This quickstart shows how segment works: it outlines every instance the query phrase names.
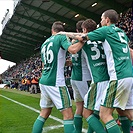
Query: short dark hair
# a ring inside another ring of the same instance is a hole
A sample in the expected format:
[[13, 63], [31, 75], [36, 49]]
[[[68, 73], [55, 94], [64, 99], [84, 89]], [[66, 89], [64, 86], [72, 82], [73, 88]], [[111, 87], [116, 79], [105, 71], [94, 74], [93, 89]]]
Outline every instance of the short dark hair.
[[111, 9], [108, 9], [110, 10], [106, 10], [103, 14], [103, 15], [106, 19], [108, 17], [109, 18], [111, 23], [116, 24], [118, 20], [119, 16], [118, 18], [118, 14], [115, 10]]
[[76, 29], [79, 31], [77, 32], [82, 32], [82, 27], [81, 27], [83, 22], [85, 21], [83, 20], [81, 20], [76, 23]]
[[97, 27], [97, 25], [95, 21], [91, 19], [89, 19], [85, 20], [82, 24], [82, 28], [86, 28], [88, 31], [89, 32], [95, 30]]
[[53, 23], [52, 28], [55, 32], [65, 31], [64, 30], [64, 26], [62, 22], [58, 21], [57, 21]]

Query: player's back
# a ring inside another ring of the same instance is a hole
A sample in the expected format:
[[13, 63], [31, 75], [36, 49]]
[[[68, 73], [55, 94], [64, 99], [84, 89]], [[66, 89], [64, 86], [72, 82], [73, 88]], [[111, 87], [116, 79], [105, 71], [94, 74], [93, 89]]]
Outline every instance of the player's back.
[[88, 68], [87, 63], [83, 55], [83, 51], [82, 50], [78, 51], [76, 54], [72, 54], [72, 73], [71, 78], [72, 80], [83, 81], [90, 81], [91, 79], [90, 72]]
[[133, 76], [132, 75], [132, 68], [130, 54], [128, 43], [128, 39], [124, 32], [119, 28], [114, 25], [112, 25], [105, 27], [108, 29], [107, 32], [106, 38], [103, 44], [103, 45], [107, 60], [108, 70], [110, 77], [113, 81], [115, 79], [117, 80], [129, 77]]
[[54, 35], [52, 36], [45, 41], [42, 45], [41, 50], [41, 55], [42, 61], [44, 64], [44, 69], [42, 73], [42, 76], [40, 80], [40, 83], [43, 84], [51, 86], [65, 86], [64, 72], [65, 58], [66, 54], [66, 50], [62, 47], [62, 43], [64, 42], [64, 44], [68, 45], [66, 39], [67, 41], [66, 36], [56, 35]]
[[130, 77], [132, 76], [131, 63], [130, 54], [128, 45], [128, 41], [129, 41], [123, 30], [122, 30], [114, 25], [114, 24], [109, 25], [111, 26], [104, 26], [92, 32], [88, 33], [88, 36], [90, 40], [95, 41], [100, 41], [104, 42], [103, 45], [103, 46], [107, 61], [108, 71], [110, 78], [110, 80], [117, 80], [125, 78]]
[[108, 74], [106, 60], [102, 45], [102, 42], [98, 41], [99, 42], [95, 42], [87, 41], [83, 47], [84, 55], [87, 61], [88, 66], [90, 70], [92, 78], [92, 81], [95, 83], [109, 80], [109, 76]]

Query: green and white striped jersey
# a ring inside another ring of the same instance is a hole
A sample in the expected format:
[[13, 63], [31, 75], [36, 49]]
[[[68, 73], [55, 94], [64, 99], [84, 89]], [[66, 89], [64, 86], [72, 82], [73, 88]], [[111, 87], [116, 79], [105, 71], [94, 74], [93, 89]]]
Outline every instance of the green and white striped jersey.
[[94, 83], [96, 83], [109, 80], [109, 76], [108, 74], [106, 60], [105, 55], [103, 49], [102, 42], [100, 41], [91, 42], [90, 40], [88, 41], [84, 44], [84, 45], [82, 49], [83, 49], [83, 53], [86, 59], [88, 66], [89, 69], [91, 74], [93, 84]]
[[132, 67], [130, 55], [128, 44], [128, 38], [125, 34], [124, 31], [117, 27], [113, 24], [109, 26], [104, 26], [92, 32], [90, 32], [89, 31], [88, 36], [91, 41], [101, 41], [103, 42], [103, 46], [106, 57], [107, 63], [108, 71], [110, 78], [110, 80], [117, 80], [129, 77], [132, 77]]
[[68, 48], [70, 45], [70, 43], [65, 35], [53, 35], [44, 42], [41, 47], [41, 57], [42, 61], [44, 64], [44, 69], [42, 73], [42, 75], [40, 79], [39, 83], [50, 86], [65, 86], [64, 69], [64, 67], [66, 59], [66, 52]]
[[83, 55], [82, 50], [81, 50], [75, 54], [72, 54], [72, 71], [71, 78], [72, 80], [83, 81], [90, 81], [91, 79], [90, 71], [89, 70], [85, 59]]

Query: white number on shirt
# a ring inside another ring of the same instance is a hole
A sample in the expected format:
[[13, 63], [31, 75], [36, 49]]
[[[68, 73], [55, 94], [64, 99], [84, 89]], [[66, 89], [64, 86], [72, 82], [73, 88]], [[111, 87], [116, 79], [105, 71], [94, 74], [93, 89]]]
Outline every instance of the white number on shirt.
[[91, 51], [95, 51], [97, 53], [95, 55], [91, 55], [92, 60], [98, 60], [96, 59], [100, 58], [100, 52], [98, 48], [94, 46], [95, 47], [91, 47]]
[[44, 64], [49, 63], [51, 63], [53, 61], [54, 57], [53, 51], [49, 48], [52, 46], [53, 46], [53, 42], [50, 42], [47, 47], [47, 48], [46, 50], [46, 45], [43, 47], [42, 52], [44, 60]]
[[[99, 49], [98, 47], [97, 49], [97, 45], [94, 45], [94, 47], [91, 47], [91, 51], [95, 51], [96, 54], [95, 55], [91, 55], [92, 60], [96, 60], [100, 58], [100, 55], [102, 59], [105, 59], [105, 54], [102, 54]], [[99, 46], [102, 51], [103, 49], [103, 47], [101, 46]]]
[[127, 41], [125, 40], [124, 33], [120, 32], [118, 32], [119, 40], [120, 38], [121, 43], [126, 43], [127, 45]]

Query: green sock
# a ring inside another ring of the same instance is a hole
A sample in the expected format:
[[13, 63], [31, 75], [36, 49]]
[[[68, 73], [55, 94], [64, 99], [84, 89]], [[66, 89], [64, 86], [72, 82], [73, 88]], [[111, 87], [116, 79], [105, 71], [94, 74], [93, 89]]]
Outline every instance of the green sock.
[[90, 125], [89, 125], [87, 133], [93, 133], [93, 130]]
[[100, 119], [99, 115], [99, 111], [94, 111], [93, 114], [98, 120]]
[[32, 133], [42, 133], [43, 126], [46, 120], [46, 119], [40, 116], [38, 116], [38, 117], [34, 123], [32, 131]]
[[[99, 115], [99, 111], [94, 111], [93, 114], [98, 120], [100, 119]], [[93, 130], [91, 126], [89, 125], [87, 133], [93, 133]]]
[[122, 133], [120, 130], [120, 129], [117, 124], [115, 120], [112, 120], [106, 123], [106, 128], [108, 133]]
[[63, 121], [64, 125], [64, 133], [73, 133], [74, 131], [74, 124], [73, 119], [69, 119], [71, 120], [65, 120]]
[[122, 126], [123, 133], [130, 133], [131, 122], [127, 117], [123, 116], [119, 116], [119, 119], [121, 123], [121, 128]]
[[86, 119], [88, 123], [88, 125], [90, 125], [94, 132], [95, 131], [97, 133], [106, 133], [102, 124], [93, 114], [91, 115]]
[[74, 122], [76, 133], [81, 133], [82, 131], [82, 122], [83, 124], [82, 120], [82, 116], [77, 114], [75, 114], [74, 117]]

